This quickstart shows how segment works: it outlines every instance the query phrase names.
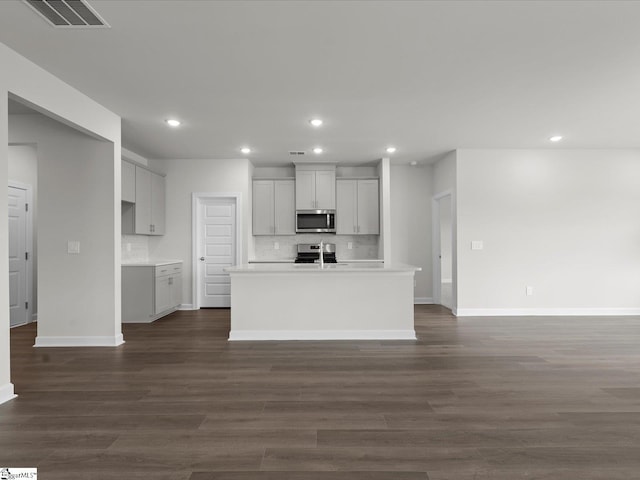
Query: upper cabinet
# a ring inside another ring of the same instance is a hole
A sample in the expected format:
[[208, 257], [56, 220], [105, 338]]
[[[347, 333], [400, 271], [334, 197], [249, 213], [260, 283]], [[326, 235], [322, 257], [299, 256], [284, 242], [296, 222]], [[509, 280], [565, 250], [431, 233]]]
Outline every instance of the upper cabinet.
[[125, 161], [122, 162], [121, 177], [121, 200], [126, 202], [135, 203], [136, 200], [135, 195], [135, 187], [136, 189], [135, 180], [135, 165]]
[[[165, 178], [161, 175], [123, 161], [122, 200], [134, 204], [122, 206], [122, 234], [161, 235], [165, 234]], [[133, 200], [130, 192], [131, 172], [129, 165], [134, 168], [134, 191]], [[128, 188], [125, 199], [125, 184]], [[128, 177], [125, 181], [125, 172]]]
[[337, 179], [337, 186], [336, 233], [351, 235], [355, 234], [368, 235], [379, 234], [379, 181], [375, 179]]
[[336, 197], [335, 193], [336, 179], [335, 165], [325, 165], [304, 164], [300, 165], [296, 165], [295, 204], [297, 210], [321, 209], [334, 210], [336, 207]]
[[252, 212], [253, 220], [253, 235], [295, 235], [295, 209], [294, 207], [295, 185], [293, 180], [253, 180], [253, 208]]

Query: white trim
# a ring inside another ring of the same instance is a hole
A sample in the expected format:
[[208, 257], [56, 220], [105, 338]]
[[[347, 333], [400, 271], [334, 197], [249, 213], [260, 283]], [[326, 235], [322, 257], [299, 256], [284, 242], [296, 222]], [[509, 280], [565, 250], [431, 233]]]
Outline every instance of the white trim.
[[434, 301], [432, 297], [415, 297], [414, 300], [414, 304], [434, 304]]
[[121, 158], [131, 163], [141, 165], [147, 167], [149, 162], [148, 159], [134, 152], [124, 148], [121, 148]]
[[32, 315], [32, 322], [37, 322], [38, 318], [38, 314], [36, 313]]
[[192, 306], [194, 305], [191, 304], [181, 304], [180, 306], [179, 304], [178, 310], [185, 311], [197, 310]]
[[121, 333], [114, 336], [84, 336], [86, 337], [76, 336], [65, 337], [57, 336], [37, 336], [34, 347], [113, 347], [121, 345], [124, 343], [123, 334]]
[[416, 340], [415, 330], [282, 330], [278, 331], [266, 330], [236, 330], [229, 333], [229, 341], [262, 341], [285, 340], [395, 340]]
[[2, 404], [17, 397], [17, 396], [14, 392], [14, 386], [11, 382], [0, 387], [0, 404]]
[[459, 308], [454, 314], [458, 316], [633, 316], [640, 315], [640, 308]]
[[210, 199], [231, 199], [235, 201], [235, 224], [236, 230], [235, 235], [236, 261], [236, 265], [242, 264], [242, 192], [219, 193], [207, 192], [193, 192], [192, 195], [192, 264], [192, 309], [196, 310], [200, 308], [199, 290], [198, 286], [200, 263], [198, 259], [199, 245], [199, 239], [198, 235], [200, 224], [199, 226], [201, 200]]
[[34, 314], [33, 309], [34, 302], [33, 281], [34, 274], [33, 259], [34, 246], [33, 233], [34, 226], [33, 223], [33, 210], [34, 206], [33, 197], [33, 186], [12, 180], [8, 180], [8, 187], [25, 190], [26, 202], [29, 206], [25, 216], [26, 230], [26, 235], [25, 242], [28, 254], [28, 258], [26, 262], [25, 270], [26, 294], [26, 300], [29, 306], [26, 312], [26, 319], [33, 318]]

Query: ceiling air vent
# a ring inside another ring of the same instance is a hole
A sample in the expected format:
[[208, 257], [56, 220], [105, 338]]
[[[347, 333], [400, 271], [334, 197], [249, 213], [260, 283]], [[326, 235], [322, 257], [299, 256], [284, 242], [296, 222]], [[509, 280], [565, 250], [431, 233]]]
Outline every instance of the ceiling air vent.
[[38, 13], [49, 23], [55, 27], [70, 28], [109, 28], [109, 26], [87, 2], [83, 0], [24, 0], [24, 2], [34, 9]]
[[303, 151], [289, 151], [289, 155], [294, 156], [298, 156], [305, 155], [305, 152]]

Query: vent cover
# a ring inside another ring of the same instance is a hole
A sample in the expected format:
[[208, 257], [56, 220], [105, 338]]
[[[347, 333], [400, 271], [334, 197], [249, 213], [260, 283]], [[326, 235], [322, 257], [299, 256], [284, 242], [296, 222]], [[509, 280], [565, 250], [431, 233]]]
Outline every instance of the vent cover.
[[289, 155], [296, 156], [305, 155], [305, 152], [303, 151], [289, 151]]
[[109, 26], [85, 0], [22, 0], [31, 7], [49, 23], [55, 27], [66, 28], [109, 28]]

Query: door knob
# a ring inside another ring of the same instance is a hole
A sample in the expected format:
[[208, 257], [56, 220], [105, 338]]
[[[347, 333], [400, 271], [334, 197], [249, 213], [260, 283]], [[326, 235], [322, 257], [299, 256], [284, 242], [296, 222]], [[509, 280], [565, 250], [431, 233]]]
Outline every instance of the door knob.
[[205, 259], [205, 257], [200, 257], [200, 261], [204, 261]]

